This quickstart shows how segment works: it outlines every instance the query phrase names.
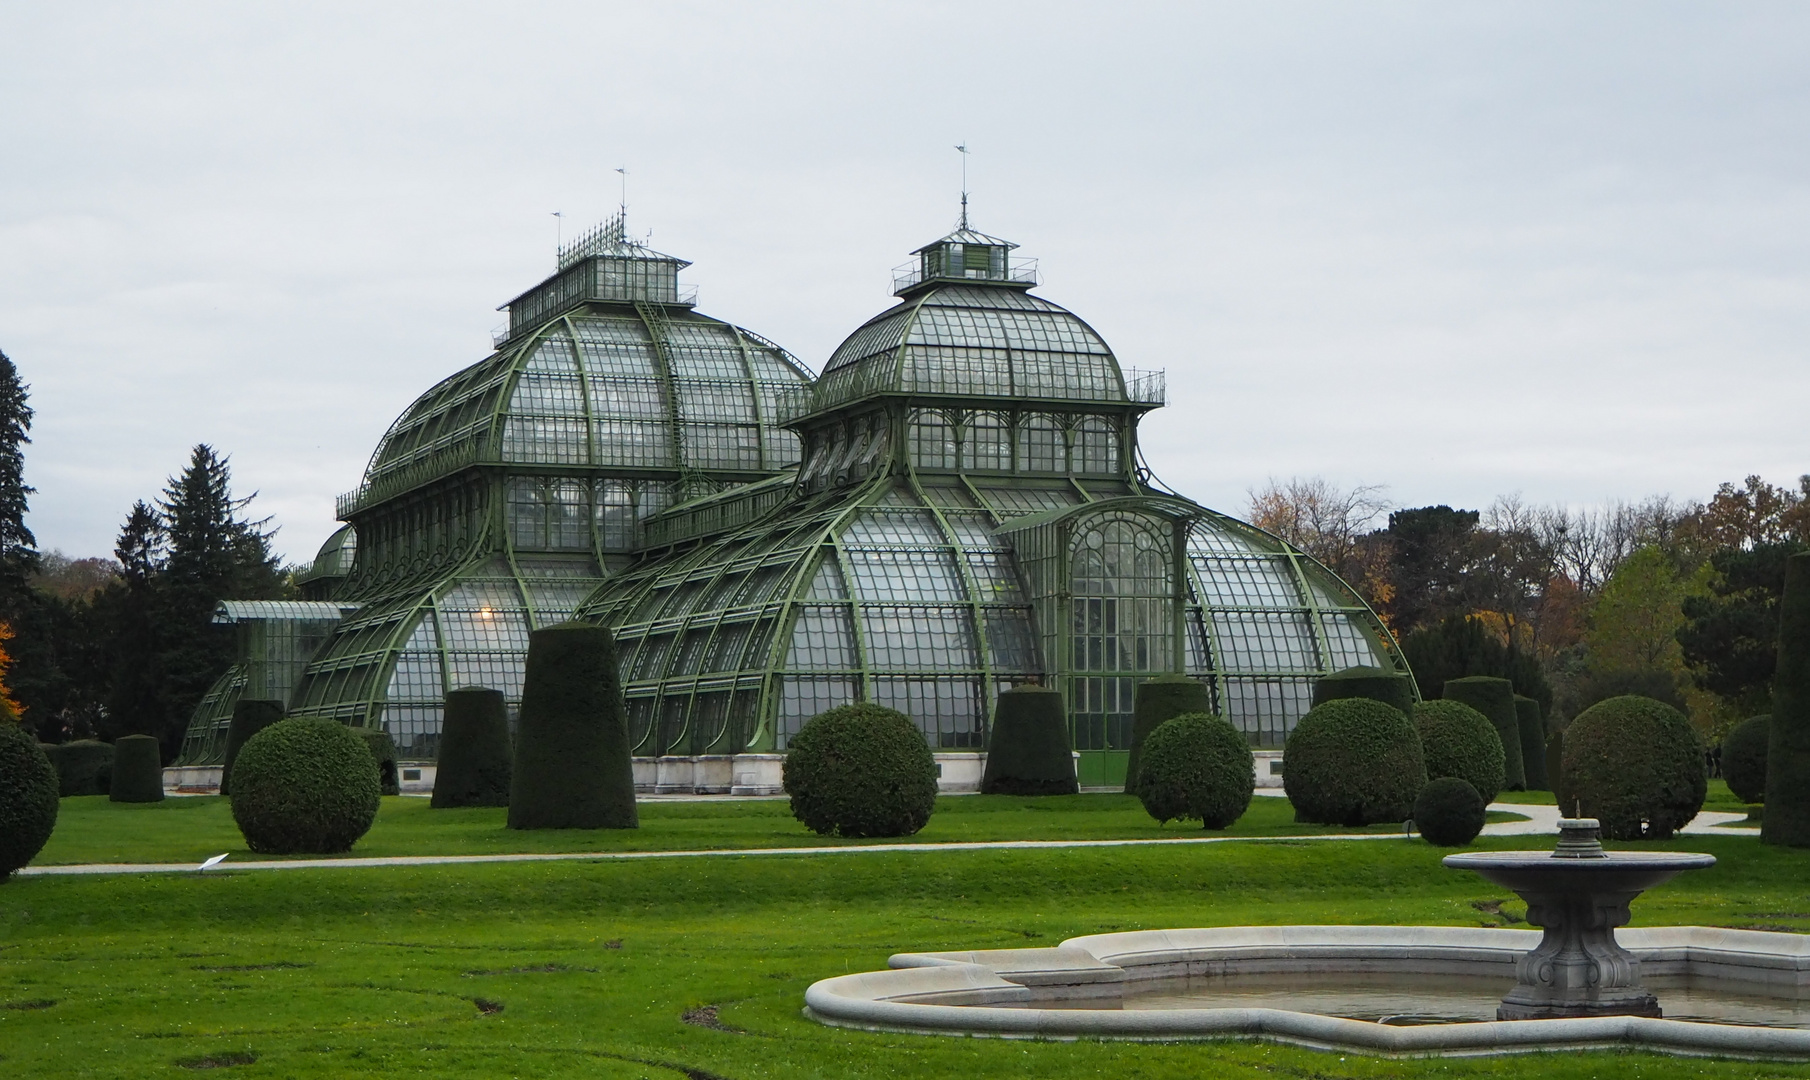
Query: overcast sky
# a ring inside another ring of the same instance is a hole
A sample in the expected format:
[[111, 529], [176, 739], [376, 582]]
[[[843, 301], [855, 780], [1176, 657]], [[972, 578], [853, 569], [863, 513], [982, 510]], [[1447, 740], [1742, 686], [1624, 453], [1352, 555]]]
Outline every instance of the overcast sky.
[[0, 344], [33, 388], [32, 525], [43, 548], [103, 555], [134, 499], [152, 497], [203, 440], [231, 456], [236, 487], [282, 527], [277, 546], [293, 561], [311, 557], [387, 426], [424, 388], [487, 354], [497, 307], [551, 270], [556, 209], [573, 229], [615, 209], [618, 165], [630, 168], [630, 229], [693, 263], [701, 310], [774, 338], [815, 370], [856, 325], [891, 303], [889, 268], [954, 225], [960, 141], [972, 147], [973, 222], [1042, 261], [1043, 294], [1092, 322], [1128, 367], [1167, 368], [1170, 404], [1143, 423], [1145, 457], [1176, 490], [1234, 514], [1269, 476], [1385, 485], [1396, 504], [1484, 506], [1499, 492], [1576, 506], [1660, 492], [1695, 498], [1751, 472], [1784, 483], [1809, 470], [1810, 5], [1781, 3], [873, 4], [42, 4], [0, 0]]

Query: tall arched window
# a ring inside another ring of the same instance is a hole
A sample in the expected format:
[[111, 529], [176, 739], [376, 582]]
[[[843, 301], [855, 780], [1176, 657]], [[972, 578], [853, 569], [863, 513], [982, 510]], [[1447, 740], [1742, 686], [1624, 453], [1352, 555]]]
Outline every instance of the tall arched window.
[[1011, 465], [1009, 431], [1002, 417], [996, 413], [977, 413], [969, 420], [963, 441], [963, 468], [985, 471], [1007, 471]]
[[1072, 439], [1072, 470], [1084, 474], [1116, 474], [1119, 467], [1118, 439], [1112, 424], [1103, 418], [1088, 417], [1074, 427]]
[[1070, 708], [1075, 730], [1075, 748], [1090, 750], [1129, 750], [1134, 688], [1137, 682], [1172, 668], [1173, 641], [1170, 542], [1166, 523], [1129, 513], [1112, 513], [1090, 520], [1076, 530], [1070, 546]]
[[1016, 457], [1017, 469], [1025, 472], [1060, 473], [1066, 470], [1064, 437], [1061, 428], [1052, 417], [1033, 414], [1023, 418], [1019, 426]]

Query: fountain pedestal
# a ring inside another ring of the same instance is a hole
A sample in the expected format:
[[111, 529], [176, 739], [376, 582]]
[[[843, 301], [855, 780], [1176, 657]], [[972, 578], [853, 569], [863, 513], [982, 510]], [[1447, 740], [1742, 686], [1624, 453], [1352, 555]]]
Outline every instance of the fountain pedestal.
[[1513, 891], [1528, 903], [1528, 922], [1544, 930], [1541, 943], [1517, 961], [1517, 985], [1503, 1000], [1497, 1015], [1502, 1020], [1629, 1015], [1658, 1017], [1662, 1014], [1656, 997], [1639, 982], [1639, 961], [1615, 940], [1614, 929], [1630, 921], [1629, 904], [1641, 893], [1685, 870], [1713, 866], [1716, 858], [1706, 854], [1659, 852], [1606, 852], [1601, 848], [1596, 819], [1563, 819], [1558, 849], [1548, 855], [1525, 852], [1458, 853], [1441, 860], [1448, 867], [1474, 870], [1487, 879]]

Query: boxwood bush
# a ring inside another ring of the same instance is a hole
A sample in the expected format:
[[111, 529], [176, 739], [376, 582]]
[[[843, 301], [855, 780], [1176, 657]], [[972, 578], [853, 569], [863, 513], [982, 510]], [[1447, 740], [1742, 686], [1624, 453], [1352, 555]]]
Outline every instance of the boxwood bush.
[[1408, 819], [1416, 796], [1427, 782], [1421, 743], [1413, 723], [1396, 708], [1364, 697], [1329, 701], [1310, 710], [1298, 723], [1285, 743], [1284, 790], [1296, 810], [1296, 821], [1351, 826]]
[[1551, 789], [1545, 765], [1545, 726], [1539, 703], [1530, 697], [1515, 695], [1514, 700], [1522, 749], [1525, 789], [1531, 791], [1546, 791]]
[[980, 789], [983, 794], [1033, 795], [1076, 794], [1078, 789], [1064, 703], [1060, 692], [1040, 686], [1020, 686], [999, 694]]
[[1651, 698], [1629, 695], [1607, 699], [1581, 712], [1566, 728], [1563, 745], [1561, 776], [1556, 792], [1557, 803], [1564, 811], [1600, 819], [1603, 837], [1616, 840], [1666, 839], [1695, 816], [1704, 802], [1707, 784], [1701, 741], [1683, 714]]
[[1467, 782], [1486, 803], [1494, 800], [1504, 781], [1504, 749], [1494, 727], [1480, 712], [1458, 701], [1441, 699], [1419, 702], [1414, 706], [1413, 717], [1421, 742], [1427, 775], [1433, 781], [1443, 777], [1457, 777]]
[[529, 637], [507, 822], [510, 829], [577, 828], [637, 828], [638, 817], [626, 721], [613, 636], [607, 628], [574, 621], [533, 631]]
[[158, 739], [147, 735], [126, 735], [115, 741], [109, 796], [111, 802], [157, 802], [164, 798], [162, 775], [161, 748]]
[[336, 853], [348, 851], [372, 824], [381, 803], [378, 765], [362, 737], [341, 723], [317, 718], [294, 718], [273, 723], [250, 738], [236, 756], [230, 802], [233, 817], [252, 851], [265, 854]]
[[1254, 791], [1253, 757], [1245, 736], [1224, 719], [1197, 711], [1174, 717], [1157, 727], [1146, 740], [1135, 793], [1148, 813], [1160, 822], [1185, 819], [1201, 821], [1206, 829], [1223, 829], [1237, 821], [1247, 810]]
[[1471, 676], [1446, 681], [1441, 695], [1443, 699], [1458, 701], [1470, 706], [1485, 716], [1495, 728], [1504, 749], [1504, 785], [1507, 790], [1525, 790], [1526, 776], [1518, 712], [1515, 705], [1512, 683], [1507, 679], [1484, 676]]
[[373, 728], [355, 728], [355, 732], [363, 739], [378, 765], [380, 781], [380, 794], [388, 796], [400, 795], [396, 745], [387, 731]]
[[1723, 777], [1732, 792], [1745, 803], [1762, 803], [1765, 795], [1767, 746], [1770, 735], [1770, 715], [1760, 715], [1741, 722], [1726, 735], [1722, 743], [1721, 766]]
[[1416, 799], [1413, 808], [1413, 820], [1424, 838], [1438, 846], [1464, 846], [1474, 840], [1485, 824], [1485, 801], [1473, 786], [1459, 777], [1447, 776], [1430, 781]]
[[1362, 697], [1388, 704], [1409, 715], [1414, 704], [1414, 695], [1409, 680], [1400, 673], [1377, 667], [1361, 666], [1344, 669], [1325, 676], [1314, 685], [1312, 703], [1316, 706], [1332, 700]]
[[29, 863], [42, 849], [53, 831], [59, 811], [59, 775], [44, 750], [16, 723], [0, 722], [0, 881]]
[[927, 823], [934, 810], [937, 791], [937, 767], [932, 751], [912, 721], [897, 711], [867, 702], [834, 708], [807, 721], [790, 741], [783, 767], [783, 786], [796, 819], [819, 834], [852, 837], [889, 837], [915, 834]]
[[512, 752], [505, 699], [500, 690], [481, 687], [464, 687], [447, 693], [431, 805], [436, 808], [471, 806], [509, 806], [512, 769]]
[[64, 796], [104, 795], [110, 792], [114, 747], [110, 744], [94, 740], [81, 740], [59, 745], [48, 745], [43, 748], [57, 773], [59, 781], [59, 795]]
[[1158, 676], [1138, 684], [1134, 691], [1132, 745], [1127, 759], [1125, 793], [1134, 795], [1137, 772], [1140, 765], [1143, 741], [1161, 724], [1178, 715], [1193, 712], [1211, 712], [1211, 699], [1207, 686], [1201, 681], [1185, 675], [1171, 673]]

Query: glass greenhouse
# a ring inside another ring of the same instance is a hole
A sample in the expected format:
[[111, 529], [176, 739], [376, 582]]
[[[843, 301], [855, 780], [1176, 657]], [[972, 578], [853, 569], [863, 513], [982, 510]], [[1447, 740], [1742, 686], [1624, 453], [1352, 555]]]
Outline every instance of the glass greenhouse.
[[[750, 332], [697, 314], [676, 279], [685, 263], [625, 240], [619, 220], [563, 250], [558, 273], [513, 302], [497, 353], [426, 392], [383, 437], [360, 488], [340, 501], [347, 527], [330, 539], [303, 582], [309, 598], [353, 606], [297, 678], [290, 711], [388, 728], [407, 757], [432, 759], [444, 692], [463, 685], [493, 686], [518, 701], [528, 630], [576, 616], [616, 629], [635, 754], [665, 760], [782, 753], [804, 720], [842, 702], [875, 701], [909, 714], [940, 753], [980, 752], [999, 690], [1037, 680], [1065, 693], [1085, 784], [1122, 776], [1135, 684], [1161, 672], [1183, 672], [1206, 683], [1218, 708], [1260, 747], [1280, 745], [1325, 673], [1360, 664], [1407, 670], [1385, 628], [1344, 582], [1277, 538], [1162, 488], [1139, 462], [1137, 421], [1165, 401], [1164, 374], [1125, 369], [1098, 334], [1075, 314], [1032, 293], [1038, 276], [1008, 242], [963, 227], [922, 249], [894, 276], [898, 302], [850, 334], [815, 381], [783, 350]], [[198, 713], [186, 756], [197, 762], [213, 751]]]

